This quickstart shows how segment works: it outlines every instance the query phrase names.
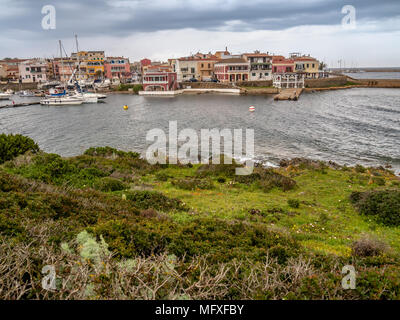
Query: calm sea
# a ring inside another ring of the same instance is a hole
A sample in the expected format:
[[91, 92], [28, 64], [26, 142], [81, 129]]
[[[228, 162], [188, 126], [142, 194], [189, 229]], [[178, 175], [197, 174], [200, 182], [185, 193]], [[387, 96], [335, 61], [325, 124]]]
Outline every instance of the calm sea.
[[[32, 137], [44, 151], [69, 156], [80, 154], [89, 147], [106, 145], [125, 150], [144, 152], [151, 142], [146, 141], [146, 133], [152, 128], [162, 128], [167, 134], [169, 121], [177, 121], [179, 130], [190, 128], [195, 130], [216, 128], [221, 129], [255, 129], [255, 159], [276, 164], [281, 158], [305, 157], [324, 160], [332, 160], [342, 164], [384, 165], [389, 164], [400, 173], [400, 89], [376, 89], [360, 88], [355, 89], [302, 94], [298, 102], [288, 101], [274, 101], [271, 96], [192, 95], [184, 95], [173, 98], [145, 98], [140, 96], [117, 94], [109, 95], [105, 103], [54, 107], [37, 105], [10, 109], [0, 109], [0, 132], [11, 133], [19, 133]], [[15, 101], [28, 101], [35, 98], [23, 98], [15, 97]], [[249, 105], [255, 106], [255, 112], [249, 113]], [[129, 106], [128, 110], [122, 109], [125, 104]], [[5, 104], [10, 102], [0, 101]]]

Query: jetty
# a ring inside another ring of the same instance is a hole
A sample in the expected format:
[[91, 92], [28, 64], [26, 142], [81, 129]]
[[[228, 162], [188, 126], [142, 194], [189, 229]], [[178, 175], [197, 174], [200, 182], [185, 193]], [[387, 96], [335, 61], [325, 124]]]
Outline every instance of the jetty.
[[10, 104], [2, 106], [0, 106], [0, 109], [10, 108], [23, 107], [27, 106], [36, 105], [40, 104], [40, 102], [29, 102], [25, 103], [18, 103]]
[[303, 91], [303, 88], [289, 88], [281, 91], [281, 92], [274, 96], [274, 100], [278, 101], [279, 100], [290, 100], [297, 101]]

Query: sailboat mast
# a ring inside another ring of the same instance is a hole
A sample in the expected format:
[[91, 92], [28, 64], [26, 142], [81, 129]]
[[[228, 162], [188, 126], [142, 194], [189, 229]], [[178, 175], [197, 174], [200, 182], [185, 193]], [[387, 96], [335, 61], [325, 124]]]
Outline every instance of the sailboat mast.
[[77, 80], [80, 80], [80, 66], [79, 51], [78, 43], [77, 34], [75, 34], [75, 38], [77, 53], [78, 70], [78, 75]]
[[[61, 61], [62, 73], [62, 78], [64, 78], [64, 67], [63, 63], [62, 50], [62, 45], [61, 40], [59, 40], [60, 52]], [[65, 81], [63, 81], [64, 83], [64, 90], [66, 90]]]

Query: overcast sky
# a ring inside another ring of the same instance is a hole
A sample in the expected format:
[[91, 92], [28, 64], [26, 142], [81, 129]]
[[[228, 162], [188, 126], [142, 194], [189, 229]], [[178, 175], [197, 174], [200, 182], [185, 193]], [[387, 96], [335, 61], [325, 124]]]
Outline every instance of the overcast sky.
[[[157, 60], [189, 55], [198, 51], [205, 52], [222, 50], [227, 46], [232, 53], [248, 52], [258, 49], [265, 52], [287, 55], [291, 52], [300, 52], [314, 56], [334, 67], [338, 65], [339, 58], [347, 67], [358, 66], [400, 66], [400, 0], [355, 0], [351, 1], [321, 0], [286, 1], [278, 0], [77, 0], [0, 0], [0, 58], [9, 57], [50, 57], [59, 55], [57, 48], [59, 39], [61, 39], [68, 54], [75, 50], [74, 33], [78, 34], [80, 50], [105, 50], [107, 55], [124, 55], [135, 61], [145, 57]], [[56, 12], [56, 30], [46, 30], [42, 29], [42, 20], [45, 15], [41, 13], [43, 5], [54, 5]], [[347, 29], [342, 26], [342, 18], [346, 15], [341, 12], [344, 5], [353, 5], [356, 10], [356, 29]]]

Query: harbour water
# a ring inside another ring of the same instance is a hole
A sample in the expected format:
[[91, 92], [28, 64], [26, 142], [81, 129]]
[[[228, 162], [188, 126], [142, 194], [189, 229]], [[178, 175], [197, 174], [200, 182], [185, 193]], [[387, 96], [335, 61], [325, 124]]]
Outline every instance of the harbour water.
[[344, 73], [344, 74], [356, 79], [400, 79], [400, 72], [375, 72], [369, 71], [367, 72], [360, 72], [348, 73]]
[[[396, 172], [400, 172], [400, 89], [377, 89], [359, 88], [346, 90], [304, 93], [298, 101], [274, 101], [272, 96], [237, 96], [213, 94], [191, 95], [183, 95], [172, 98], [143, 97], [135, 95], [117, 94], [110, 94], [105, 103], [54, 107], [36, 105], [28, 107], [0, 109], [0, 132], [11, 133], [18, 133], [32, 137], [44, 151], [69, 156], [78, 155], [91, 146], [109, 146], [120, 149], [144, 152], [152, 142], [146, 141], [146, 134], [150, 129], [161, 128], [168, 134], [169, 121], [177, 121], [179, 130], [190, 127], [198, 132], [202, 129], [254, 129], [255, 137], [255, 159], [276, 164], [282, 158], [304, 157], [323, 160], [330, 160], [343, 164], [353, 165], [357, 163], [370, 166], [390, 164]], [[15, 97], [15, 102], [37, 100], [37, 98], [23, 98]], [[248, 112], [251, 105], [255, 106], [255, 112]], [[123, 105], [129, 105], [128, 111], [123, 109]], [[1, 106], [11, 102], [1, 101]]]

